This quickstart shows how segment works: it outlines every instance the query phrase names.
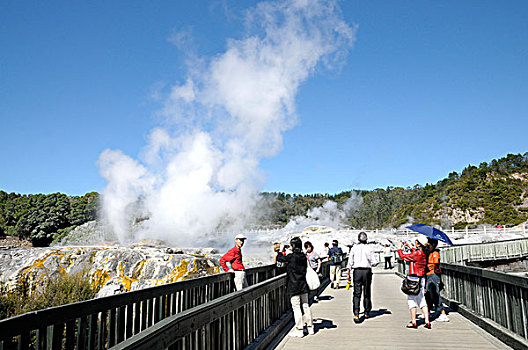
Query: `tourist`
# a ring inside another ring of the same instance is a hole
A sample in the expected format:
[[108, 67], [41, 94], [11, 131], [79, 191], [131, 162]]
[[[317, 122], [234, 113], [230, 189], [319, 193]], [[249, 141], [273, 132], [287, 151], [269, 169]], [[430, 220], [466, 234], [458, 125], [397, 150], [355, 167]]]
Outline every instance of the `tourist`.
[[376, 255], [372, 249], [367, 243], [367, 236], [365, 232], [360, 232], [358, 236], [359, 244], [353, 246], [350, 251], [347, 269], [347, 278], [350, 282], [351, 277], [350, 273], [353, 268], [353, 283], [354, 287], [353, 294], [353, 319], [356, 324], [359, 320], [361, 294], [363, 293], [364, 318], [366, 319], [370, 317], [370, 312], [372, 308], [371, 295], [372, 271], [372, 267], [378, 264], [378, 260]]
[[302, 243], [300, 238], [295, 237], [290, 240], [293, 252], [285, 256], [278, 256], [277, 260], [286, 263], [287, 273], [286, 291], [291, 302], [294, 315], [295, 325], [294, 330], [291, 331], [289, 335], [295, 337], [304, 337], [304, 324], [307, 324], [308, 334], [314, 334], [314, 329], [312, 316], [310, 307], [308, 303], [308, 296], [309, 288], [306, 279], [306, 272], [308, 264], [306, 256], [302, 251]]
[[281, 244], [279, 243], [274, 243], [273, 246], [273, 264], [276, 264], [277, 262], [277, 255], [282, 254], [281, 249]]
[[[311, 268], [319, 275], [321, 267], [321, 260], [318, 254], [316, 253], [312, 244], [310, 241], [304, 242], [304, 246], [306, 250], [306, 254], [308, 262]], [[314, 302], [318, 302], [318, 289], [317, 289], [313, 292], [315, 293], [314, 298]]]
[[329, 244], [330, 243], [326, 242], [324, 244], [324, 260], [322, 261], [326, 261], [330, 260], [328, 258], [328, 254], [330, 247], [329, 249]]
[[392, 269], [392, 266], [391, 259], [393, 255], [392, 249], [391, 248], [389, 244], [385, 244], [383, 249], [383, 253], [385, 262], [385, 266], [384, 269]]
[[442, 322], [448, 322], [449, 320], [443, 307], [442, 300], [440, 294], [442, 287], [440, 261], [440, 254], [437, 248], [438, 242], [436, 239], [429, 238], [427, 244], [429, 248], [428, 263], [428, 271], [426, 277], [426, 296], [430, 301], [429, 309], [432, 311], [435, 307], [440, 314], [436, 320]]
[[[427, 242], [427, 238], [424, 236], [420, 236], [415, 240], [416, 249], [412, 249], [410, 253], [404, 254], [402, 250], [403, 244], [399, 242], [398, 256], [405, 261], [410, 261], [408, 277], [413, 280], [418, 280], [420, 283], [420, 290], [418, 295], [408, 295], [407, 298], [408, 306], [410, 310], [411, 318], [411, 322], [405, 327], [410, 328], [417, 328], [416, 315], [417, 317], [417, 308], [420, 307], [425, 319], [425, 328], [431, 329], [428, 306], [427, 305], [424, 294], [425, 286], [425, 276], [427, 265], [427, 260], [425, 246]], [[409, 243], [407, 241], [406, 245], [410, 247]]]
[[[227, 253], [220, 258], [220, 263], [225, 272], [234, 273], [234, 279], [235, 287], [237, 291], [243, 288], [247, 287], [245, 268], [242, 261], [242, 253], [241, 249], [244, 244], [247, 237], [242, 234], [238, 234], [235, 238], [235, 246], [228, 251]], [[226, 266], [229, 262], [230, 267]]]
[[327, 256], [330, 261], [330, 274], [331, 288], [339, 289], [339, 285], [341, 276], [341, 264], [343, 260], [343, 254], [342, 250], [338, 246], [338, 241], [333, 239], [332, 244], [332, 248], [329, 249]]

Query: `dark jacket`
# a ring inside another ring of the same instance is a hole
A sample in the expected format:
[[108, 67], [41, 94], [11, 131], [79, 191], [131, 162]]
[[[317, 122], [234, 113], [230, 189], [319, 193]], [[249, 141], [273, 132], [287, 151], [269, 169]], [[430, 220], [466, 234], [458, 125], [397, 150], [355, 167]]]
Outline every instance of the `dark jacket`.
[[309, 288], [306, 280], [307, 260], [305, 254], [301, 252], [295, 252], [284, 256], [278, 255], [276, 260], [286, 263], [287, 281], [286, 287], [287, 289], [287, 293], [289, 297], [309, 292]]

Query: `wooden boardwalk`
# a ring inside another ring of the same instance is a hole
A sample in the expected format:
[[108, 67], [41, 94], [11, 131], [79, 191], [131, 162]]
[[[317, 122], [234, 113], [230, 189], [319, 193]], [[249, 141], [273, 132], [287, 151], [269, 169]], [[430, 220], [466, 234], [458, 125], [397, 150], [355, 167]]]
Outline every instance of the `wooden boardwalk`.
[[286, 335], [275, 349], [293, 349], [297, 350], [324, 349], [330, 350], [355, 348], [368, 349], [419, 349], [423, 348], [434, 349], [508, 349], [510, 348], [454, 311], [449, 314], [450, 322], [439, 322], [432, 320], [432, 330], [424, 329], [422, 320], [418, 329], [408, 329], [404, 326], [409, 322], [410, 316], [407, 306], [406, 296], [400, 291], [401, 279], [392, 272], [386, 272], [382, 269], [376, 267], [373, 279], [372, 290], [373, 309], [371, 313], [371, 318], [356, 325], [352, 320], [351, 302], [352, 288], [347, 291], [344, 287], [347, 281], [342, 278], [340, 290], [332, 289], [328, 286], [321, 294], [321, 300], [311, 306], [315, 324], [315, 335], [307, 335], [302, 338], [296, 338]]

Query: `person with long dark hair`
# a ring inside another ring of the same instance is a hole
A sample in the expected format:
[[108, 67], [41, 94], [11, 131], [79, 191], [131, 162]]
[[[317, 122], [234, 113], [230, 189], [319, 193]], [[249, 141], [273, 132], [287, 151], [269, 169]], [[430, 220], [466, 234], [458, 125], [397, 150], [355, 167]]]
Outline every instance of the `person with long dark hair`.
[[293, 237], [290, 242], [293, 252], [285, 256], [278, 256], [277, 261], [286, 263], [287, 280], [286, 287], [287, 294], [291, 302], [294, 315], [295, 324], [295, 328], [291, 331], [289, 335], [295, 337], [304, 337], [304, 324], [307, 325], [308, 334], [314, 334], [314, 329], [312, 315], [310, 307], [308, 303], [308, 296], [309, 288], [306, 279], [306, 272], [308, 264], [306, 256], [302, 251], [302, 240], [298, 237]]

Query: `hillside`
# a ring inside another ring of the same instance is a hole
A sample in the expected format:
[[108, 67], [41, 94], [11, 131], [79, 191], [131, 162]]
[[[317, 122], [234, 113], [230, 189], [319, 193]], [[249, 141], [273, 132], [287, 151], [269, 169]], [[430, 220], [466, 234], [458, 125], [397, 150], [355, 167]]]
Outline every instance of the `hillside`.
[[276, 198], [273, 204], [273, 212], [270, 218], [274, 223], [285, 224], [291, 216], [305, 215], [309, 209], [320, 206], [328, 199], [337, 202], [339, 207], [343, 208], [347, 200], [353, 196], [360, 196], [363, 203], [346, 210], [346, 223], [357, 228], [375, 228], [398, 227], [410, 221], [435, 224], [447, 227], [463, 228], [467, 225], [489, 224], [515, 225], [528, 220], [528, 152], [522, 154], [510, 154], [503, 158], [486, 163], [482, 163], [477, 167], [469, 164], [461, 173], [453, 172], [435, 184], [417, 185], [411, 188], [391, 187], [369, 191], [348, 191], [334, 195], [322, 194], [306, 195], [292, 195], [281, 193], [266, 193], [265, 196]]
[[[451, 227], [460, 228], [481, 224], [489, 224], [516, 225], [528, 220], [528, 152], [521, 154], [509, 154], [505, 157], [475, 166], [469, 164], [461, 173], [453, 172], [435, 184], [417, 185], [411, 188], [393, 187], [368, 191], [362, 190], [345, 191], [337, 194], [317, 194], [303, 195], [280, 193], [262, 193], [261, 202], [257, 207], [261, 207], [259, 224], [263, 226], [276, 225], [283, 226], [293, 217], [306, 215], [311, 210], [321, 207], [328, 201], [334, 201], [344, 215], [340, 219], [343, 224], [366, 229], [398, 227], [411, 221], [440, 225], [445, 228]], [[0, 236], [5, 235], [14, 236], [30, 240], [36, 246], [45, 246], [66, 235], [74, 228], [96, 218], [98, 209], [99, 195], [95, 191], [82, 196], [68, 196], [62, 193], [25, 195], [0, 191]]]

